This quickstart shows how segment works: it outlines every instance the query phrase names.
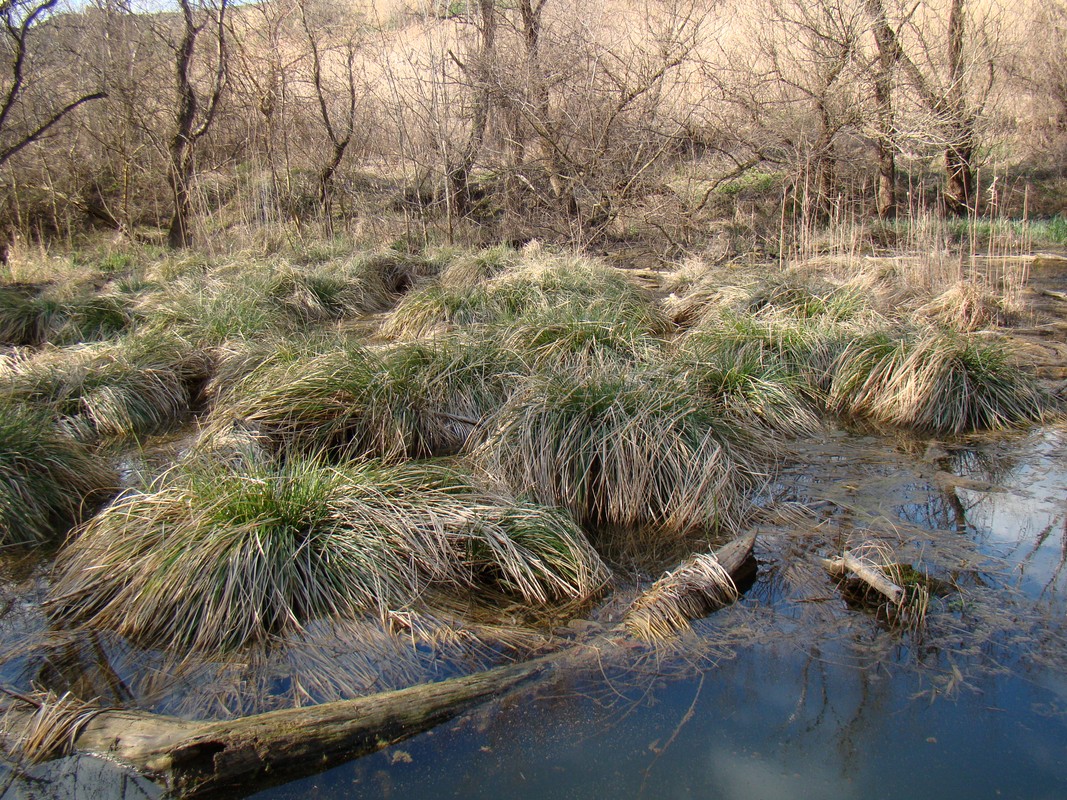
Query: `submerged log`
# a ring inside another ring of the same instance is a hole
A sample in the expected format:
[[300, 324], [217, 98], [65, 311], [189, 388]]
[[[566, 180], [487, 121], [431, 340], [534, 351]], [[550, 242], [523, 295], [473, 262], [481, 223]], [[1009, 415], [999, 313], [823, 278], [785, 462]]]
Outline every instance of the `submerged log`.
[[[316, 773], [336, 763], [366, 755], [448, 721], [479, 702], [500, 695], [554, 667], [576, 668], [590, 662], [598, 663], [605, 649], [630, 641], [625, 623], [605, 630], [596, 640], [575, 645], [524, 663], [493, 669], [467, 676], [359, 698], [220, 721], [192, 721], [135, 710], [100, 709], [78, 715], [76, 724], [65, 731], [73, 750], [113, 759], [138, 769], [179, 797], [236, 796], [261, 788], [265, 782], [278, 782]], [[8, 741], [19, 739], [19, 731], [31, 730], [45, 713], [27, 697], [6, 709], [0, 730]], [[714, 557], [735, 582], [745, 575], [756, 536], [751, 534], [719, 548]]]
[[[261, 786], [265, 772], [277, 779], [290, 779], [319, 772], [331, 764], [365, 755], [438, 725], [488, 697], [498, 695], [541, 672], [547, 664], [540, 660], [356, 699], [303, 708], [285, 709], [231, 720], [196, 722], [141, 711], [100, 709], [72, 733], [74, 749], [111, 758], [136, 767], [181, 797], [196, 797]], [[9, 708], [3, 725], [9, 734], [37, 714], [34, 708]]]

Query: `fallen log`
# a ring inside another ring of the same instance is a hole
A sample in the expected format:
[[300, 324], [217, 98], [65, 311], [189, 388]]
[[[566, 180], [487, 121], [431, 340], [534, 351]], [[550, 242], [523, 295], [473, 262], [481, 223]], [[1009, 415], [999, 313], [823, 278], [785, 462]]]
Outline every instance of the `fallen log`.
[[692, 556], [673, 570], [666, 573], [634, 601], [623, 620], [623, 627], [629, 634], [647, 641], [662, 640], [688, 628], [691, 621], [705, 616], [737, 599], [739, 593], [736, 584], [751, 554], [755, 541], [754, 533], [728, 543], [713, 554], [699, 554]]
[[[481, 700], [503, 693], [544, 670], [547, 662], [540, 660], [366, 697], [303, 708], [286, 709], [225, 721], [190, 721], [141, 711], [102, 709], [91, 715], [73, 733], [73, 749], [107, 757], [134, 766], [180, 797], [199, 797], [261, 786], [265, 772], [277, 781], [317, 773], [331, 764], [368, 754], [449, 720]], [[3, 727], [10, 732], [28, 724], [38, 710], [24, 705], [7, 709]]]
[[[576, 668], [600, 660], [606, 650], [632, 640], [624, 623], [606, 629], [596, 638], [524, 663], [492, 669], [471, 675], [370, 696], [219, 721], [192, 721], [135, 710], [76, 708], [77, 714], [66, 714], [67, 728], [51, 739], [68, 738], [71, 750], [103, 756], [136, 768], [180, 797], [235, 796], [262, 788], [265, 782], [279, 782], [317, 773], [331, 765], [366, 755], [441, 724], [486, 699], [498, 696], [553, 668]], [[13, 695], [17, 702], [6, 709], [0, 728], [8, 743], [19, 738], [19, 732], [40, 729], [40, 720], [49, 716], [48, 710], [31, 698]], [[720, 566], [737, 582], [745, 576], [756, 534], [749, 534], [722, 547], [714, 554]]]

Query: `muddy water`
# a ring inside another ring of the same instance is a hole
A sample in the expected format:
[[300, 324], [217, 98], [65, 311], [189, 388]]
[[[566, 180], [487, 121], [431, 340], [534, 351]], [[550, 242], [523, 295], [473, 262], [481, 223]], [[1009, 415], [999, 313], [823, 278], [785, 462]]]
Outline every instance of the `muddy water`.
[[[568, 675], [462, 720], [327, 773], [255, 795], [259, 800], [318, 797], [700, 798], [1067, 797], [1067, 575], [1067, 430], [1052, 429], [967, 445], [938, 446], [841, 435], [805, 446], [777, 484], [779, 502], [797, 504], [782, 518], [765, 522], [761, 533], [759, 578], [741, 603], [706, 620], [672, 655], [631, 653], [626, 666], [610, 659], [585, 675]], [[924, 629], [916, 633], [897, 631], [866, 611], [850, 607], [813, 559], [873, 538], [940, 582]]]
[[[1025, 434], [941, 444], [836, 433], [795, 447], [766, 501], [770, 512], [759, 522], [758, 575], [741, 602], [702, 621], [670, 651], [637, 648], [601, 653], [584, 672], [565, 670], [531, 688], [428, 733], [320, 775], [260, 792], [256, 798], [434, 797], [622, 798], [939, 797], [1067, 798], [1067, 428], [1050, 428]], [[494, 661], [493, 653], [454, 654], [446, 667], [435, 653], [377, 641], [358, 631], [347, 641], [329, 630], [271, 660], [238, 670], [210, 669], [170, 678], [160, 658], [102, 638], [41, 651], [32, 649], [0, 664], [0, 679], [22, 686], [35, 679], [112, 702], [196, 715], [257, 710], [299, 694], [315, 697], [388, 687], [377, 665], [402, 662], [395, 683], [432, 679]], [[819, 560], [874, 541], [931, 578], [935, 592], [925, 624], [915, 631], [901, 631], [869, 608], [850, 606]], [[152, 786], [85, 760], [51, 765], [34, 781], [0, 782], [0, 797], [152, 796]], [[17, 652], [17, 642], [46, 624], [36, 605], [47, 583], [42, 565], [9, 565], [2, 578], [7, 611], [0, 619], [0, 652]], [[335, 686], [313, 687], [307, 675], [327, 675]], [[597, 612], [598, 621], [611, 622], [617, 604]]]

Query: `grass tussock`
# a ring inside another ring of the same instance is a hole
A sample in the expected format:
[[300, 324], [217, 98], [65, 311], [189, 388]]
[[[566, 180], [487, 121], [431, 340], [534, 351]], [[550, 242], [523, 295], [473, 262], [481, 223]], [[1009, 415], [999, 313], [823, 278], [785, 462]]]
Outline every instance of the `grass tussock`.
[[661, 340], [655, 334], [656, 322], [650, 326], [646, 315], [627, 316], [625, 311], [595, 302], [585, 307], [574, 303], [527, 313], [501, 332], [511, 347], [526, 354], [531, 365], [534, 369], [595, 370], [613, 364], [620, 367], [653, 359]]
[[829, 398], [831, 409], [849, 416], [930, 433], [947, 434], [1008, 428], [1042, 419], [1049, 407], [1049, 399], [1033, 378], [1011, 359], [1010, 353], [1003, 343], [937, 331], [930, 331], [898, 338], [883, 333], [871, 334], [849, 343], [835, 363]]
[[606, 579], [606, 570], [571, 519], [560, 511], [515, 502], [477, 489], [461, 474], [433, 463], [388, 467], [372, 461], [337, 469], [315, 461], [292, 461], [280, 468], [263, 465], [236, 470], [216, 465], [196, 467], [162, 478], [150, 492], [127, 494], [86, 524], [56, 562], [56, 578], [49, 603], [53, 616], [63, 624], [110, 629], [149, 646], [215, 652], [298, 631], [312, 620], [376, 615], [384, 619], [391, 609], [405, 609], [430, 590], [446, 593], [508, 592], [533, 605], [585, 600], [598, 591]]
[[12, 346], [35, 346], [47, 343], [61, 345], [107, 339], [119, 335], [133, 324], [135, 316], [128, 299], [118, 294], [97, 293], [83, 290], [73, 290], [63, 286], [0, 285], [0, 344]]
[[528, 257], [510, 269], [482, 282], [433, 282], [406, 296], [383, 324], [382, 333], [392, 338], [420, 338], [433, 335], [443, 330], [474, 326], [506, 326], [530, 316], [565, 307], [587, 310], [595, 316], [608, 314], [655, 334], [665, 333], [671, 324], [663, 311], [642, 288], [617, 271], [581, 258], [564, 259], [558, 258]]
[[768, 316], [772, 315], [792, 317], [798, 319], [821, 319], [833, 322], [843, 322], [853, 319], [869, 309], [863, 295], [854, 289], [789, 276], [764, 281], [753, 289], [746, 300], [744, 311], [756, 315]]
[[307, 454], [326, 451], [340, 458], [372, 456], [392, 461], [458, 453], [483, 420], [506, 400], [526, 370], [518, 355], [503, 346], [448, 336], [436, 342], [410, 343], [372, 350], [345, 339], [329, 338], [310, 341], [306, 347], [286, 345], [265, 353], [254, 349], [237, 353], [222, 373], [237, 377], [227, 389], [225, 381], [214, 380], [215, 406], [207, 425], [211, 433], [223, 433], [234, 425], [257, 432], [281, 454]]
[[86, 442], [112, 438], [134, 438], [167, 431], [188, 417], [195, 404], [199, 388], [210, 372], [211, 364], [206, 354], [191, 349], [173, 338], [151, 337], [132, 337], [114, 342], [32, 352], [23, 352], [8, 360], [0, 370], [0, 392], [11, 398], [50, 411], [64, 428], [77, 438]]
[[916, 314], [941, 326], [962, 333], [968, 333], [1010, 324], [1014, 317], [1007, 308], [1004, 299], [995, 295], [987, 288], [972, 282], [960, 281], [917, 309]]
[[586, 525], [630, 530], [652, 529], [669, 537], [697, 530], [739, 524], [748, 510], [751, 494], [763, 479], [760, 441], [738, 421], [725, 418], [689, 396], [683, 384], [638, 373], [620, 376], [616, 373], [587, 376], [545, 375], [533, 378], [488, 422], [488, 438], [476, 454], [483, 468], [517, 492], [527, 492], [541, 503], [564, 506]]
[[663, 641], [690, 627], [690, 622], [736, 600], [739, 594], [731, 577], [712, 554], [695, 554], [674, 570], [666, 573], [636, 599], [627, 612], [624, 621], [625, 628], [632, 635], [647, 641]]
[[74, 439], [58, 430], [50, 414], [5, 400], [0, 402], [0, 545], [43, 543], [61, 535], [89, 514], [117, 488], [117, 477], [107, 465]]
[[441, 286], [456, 290], [471, 290], [480, 284], [517, 267], [520, 261], [520, 253], [504, 244], [474, 252], [459, 254], [448, 262], [441, 271], [439, 281]]
[[803, 377], [807, 367], [791, 369], [774, 351], [766, 349], [760, 341], [753, 344], [717, 336], [690, 335], [684, 339], [669, 360], [670, 368], [691, 385], [694, 394], [727, 417], [734, 417], [748, 424], [793, 437], [812, 433], [819, 428], [817, 406], [812, 400], [812, 381], [805, 383]]

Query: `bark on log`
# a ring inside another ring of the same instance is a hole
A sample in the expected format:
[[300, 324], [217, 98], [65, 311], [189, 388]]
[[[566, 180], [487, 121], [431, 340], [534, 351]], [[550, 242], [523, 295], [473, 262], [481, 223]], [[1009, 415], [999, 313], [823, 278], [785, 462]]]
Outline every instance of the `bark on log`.
[[[540, 660], [367, 697], [304, 708], [286, 709], [232, 720], [196, 722], [139, 711], [101, 710], [78, 730], [72, 744], [77, 750], [118, 760], [135, 767], [166, 786], [168, 790], [179, 797], [200, 797], [225, 793], [231, 797], [262, 786], [265, 773], [278, 780], [316, 773], [334, 763], [365, 755], [445, 722], [479, 701], [500, 694], [544, 670], [548, 663]], [[9, 731], [35, 712], [10, 709], [4, 725]]]
[[649, 641], [668, 639], [689, 628], [692, 620], [702, 618], [737, 600], [739, 595], [737, 584], [742, 577], [743, 567], [750, 563], [749, 557], [755, 542], [755, 534], [750, 534], [726, 544], [713, 555], [702, 554], [691, 556], [673, 570], [666, 573], [635, 600], [623, 619], [622, 628], [638, 639]]

